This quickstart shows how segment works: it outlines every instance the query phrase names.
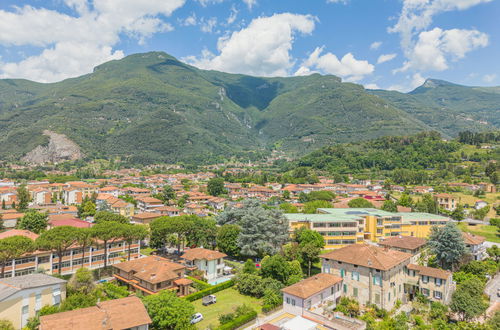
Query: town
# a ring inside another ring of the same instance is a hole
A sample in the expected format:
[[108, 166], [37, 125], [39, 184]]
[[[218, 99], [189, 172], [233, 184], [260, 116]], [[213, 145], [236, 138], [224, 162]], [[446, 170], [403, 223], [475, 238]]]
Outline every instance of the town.
[[[327, 176], [318, 176], [312, 183], [240, 182], [224, 180], [247, 171], [260, 172], [263, 164], [239, 164], [232, 167], [211, 166], [199, 171], [182, 170], [179, 165], [152, 171], [128, 168], [103, 171], [104, 178], [73, 180], [70, 174], [54, 170], [46, 172], [48, 180], [2, 179], [0, 185], [2, 230], [0, 234], [1, 290], [0, 318], [3, 329], [237, 329], [402, 329], [430, 324], [433, 329], [446, 329], [453, 322], [483, 329], [495, 328], [498, 323], [500, 303], [498, 198], [495, 184], [482, 181], [475, 183], [449, 182], [435, 186], [391, 184], [388, 180], [359, 179], [348, 175], [340, 182]], [[23, 173], [27, 168], [18, 167], [10, 173]]]

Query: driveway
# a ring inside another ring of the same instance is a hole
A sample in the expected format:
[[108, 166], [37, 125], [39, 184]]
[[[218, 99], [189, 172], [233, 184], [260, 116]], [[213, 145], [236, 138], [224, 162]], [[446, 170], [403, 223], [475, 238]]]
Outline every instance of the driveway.
[[496, 302], [500, 302], [500, 297], [498, 297], [497, 292], [500, 287], [500, 274], [497, 274], [493, 279], [488, 282], [486, 286], [484, 291], [490, 298], [490, 304], [494, 304]]

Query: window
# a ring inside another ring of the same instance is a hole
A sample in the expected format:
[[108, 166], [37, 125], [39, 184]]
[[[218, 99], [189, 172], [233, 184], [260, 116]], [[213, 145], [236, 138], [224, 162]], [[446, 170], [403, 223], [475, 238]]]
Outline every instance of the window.
[[331, 289], [331, 294], [332, 296], [335, 292], [335, 286], [332, 286]]
[[380, 294], [376, 293], [375, 296], [375, 304], [380, 304]]
[[359, 272], [353, 271], [351, 274], [351, 279], [354, 280], [359, 281]]
[[345, 284], [344, 283], [343, 288], [344, 293], [347, 293], [347, 288], [348, 290], [347, 284]]
[[290, 304], [290, 299], [288, 296], [286, 299], [286, 303], [289, 304]]
[[292, 302], [292, 306], [295, 306], [296, 304], [295, 299], [292, 299], [291, 302]]
[[58, 288], [54, 289], [53, 290], [53, 305], [59, 306], [58, 305], [60, 304], [61, 300], [61, 296], [60, 289]]
[[391, 294], [389, 291], [388, 296], [388, 301], [392, 300], [391, 299]]
[[358, 288], [353, 288], [353, 297], [358, 297]]
[[345, 275], [345, 270], [344, 269], [340, 269], [340, 275], [343, 279]]
[[422, 287], [421, 292], [424, 296], [429, 296], [429, 291], [430, 293], [429, 289], [423, 288]]
[[35, 311], [39, 311], [40, 310], [42, 306], [41, 305], [41, 293], [36, 293], [35, 300]]
[[434, 291], [434, 292], [433, 294], [435, 299], [442, 299], [442, 293], [439, 291]]
[[50, 256], [45, 256], [41, 257], [38, 257], [38, 264], [46, 263], [50, 262]]
[[376, 285], [381, 286], [382, 284], [381, 280], [381, 276], [379, 275], [374, 275], [373, 278], [373, 284]]
[[429, 277], [424, 275], [422, 275], [422, 282], [424, 283], [428, 283], [429, 281]]
[[436, 286], [441, 286], [442, 284], [442, 279], [436, 278], [435, 277], [435, 282]]

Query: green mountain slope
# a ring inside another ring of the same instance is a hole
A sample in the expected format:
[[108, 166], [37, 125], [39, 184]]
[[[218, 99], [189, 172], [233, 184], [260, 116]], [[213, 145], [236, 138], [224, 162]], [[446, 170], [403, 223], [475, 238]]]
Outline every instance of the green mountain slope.
[[[64, 134], [80, 146], [88, 157], [118, 157], [137, 163], [192, 161], [197, 162], [211, 162], [233, 156], [257, 157], [275, 147], [294, 153], [303, 153], [331, 143], [363, 140], [386, 135], [398, 135], [433, 129], [448, 135], [456, 135], [459, 129], [455, 126], [448, 128], [445, 123], [434, 125], [435, 106], [427, 104], [416, 95], [396, 94], [400, 98], [416, 103], [420, 110], [413, 112], [397, 103], [394, 94], [368, 93], [359, 85], [341, 82], [339, 78], [332, 76], [311, 75], [306, 77], [264, 78], [202, 70], [189, 66], [162, 52], [130, 55], [122, 60], [108, 62], [96, 67], [93, 73], [52, 84], [43, 84], [22, 80], [0, 80], [0, 159], [17, 160], [37, 146], [48, 142], [48, 138], [41, 134], [45, 129]], [[429, 118], [421, 114], [423, 107], [431, 113]], [[443, 113], [452, 112], [447, 108]]]

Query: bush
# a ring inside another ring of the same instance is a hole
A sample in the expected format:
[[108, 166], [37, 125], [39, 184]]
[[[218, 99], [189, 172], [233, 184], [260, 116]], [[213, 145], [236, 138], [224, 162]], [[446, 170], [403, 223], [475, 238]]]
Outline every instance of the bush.
[[125, 286], [121, 286], [108, 282], [104, 283], [103, 284], [103, 289], [107, 297], [111, 299], [117, 299], [127, 297], [131, 294], [130, 293]]
[[218, 292], [231, 287], [235, 284], [232, 279], [228, 281], [224, 282], [210, 287], [206, 289], [190, 294], [184, 297], [184, 299], [191, 302], [200, 299], [205, 296]]
[[233, 313], [229, 313], [227, 314], [223, 314], [218, 317], [220, 318], [218, 318], [221, 325], [226, 324], [234, 320], [235, 318], [235, 314]]
[[212, 285], [211, 285], [206, 282], [202, 281], [190, 276], [186, 276], [186, 278], [187, 278], [194, 282], [195, 285], [193, 285], [195, 288], [201, 291], [202, 290], [212, 287]]
[[245, 314], [237, 317], [231, 321], [222, 325], [217, 329], [219, 330], [232, 330], [237, 328], [257, 318], [257, 312], [253, 310], [252, 311]]

